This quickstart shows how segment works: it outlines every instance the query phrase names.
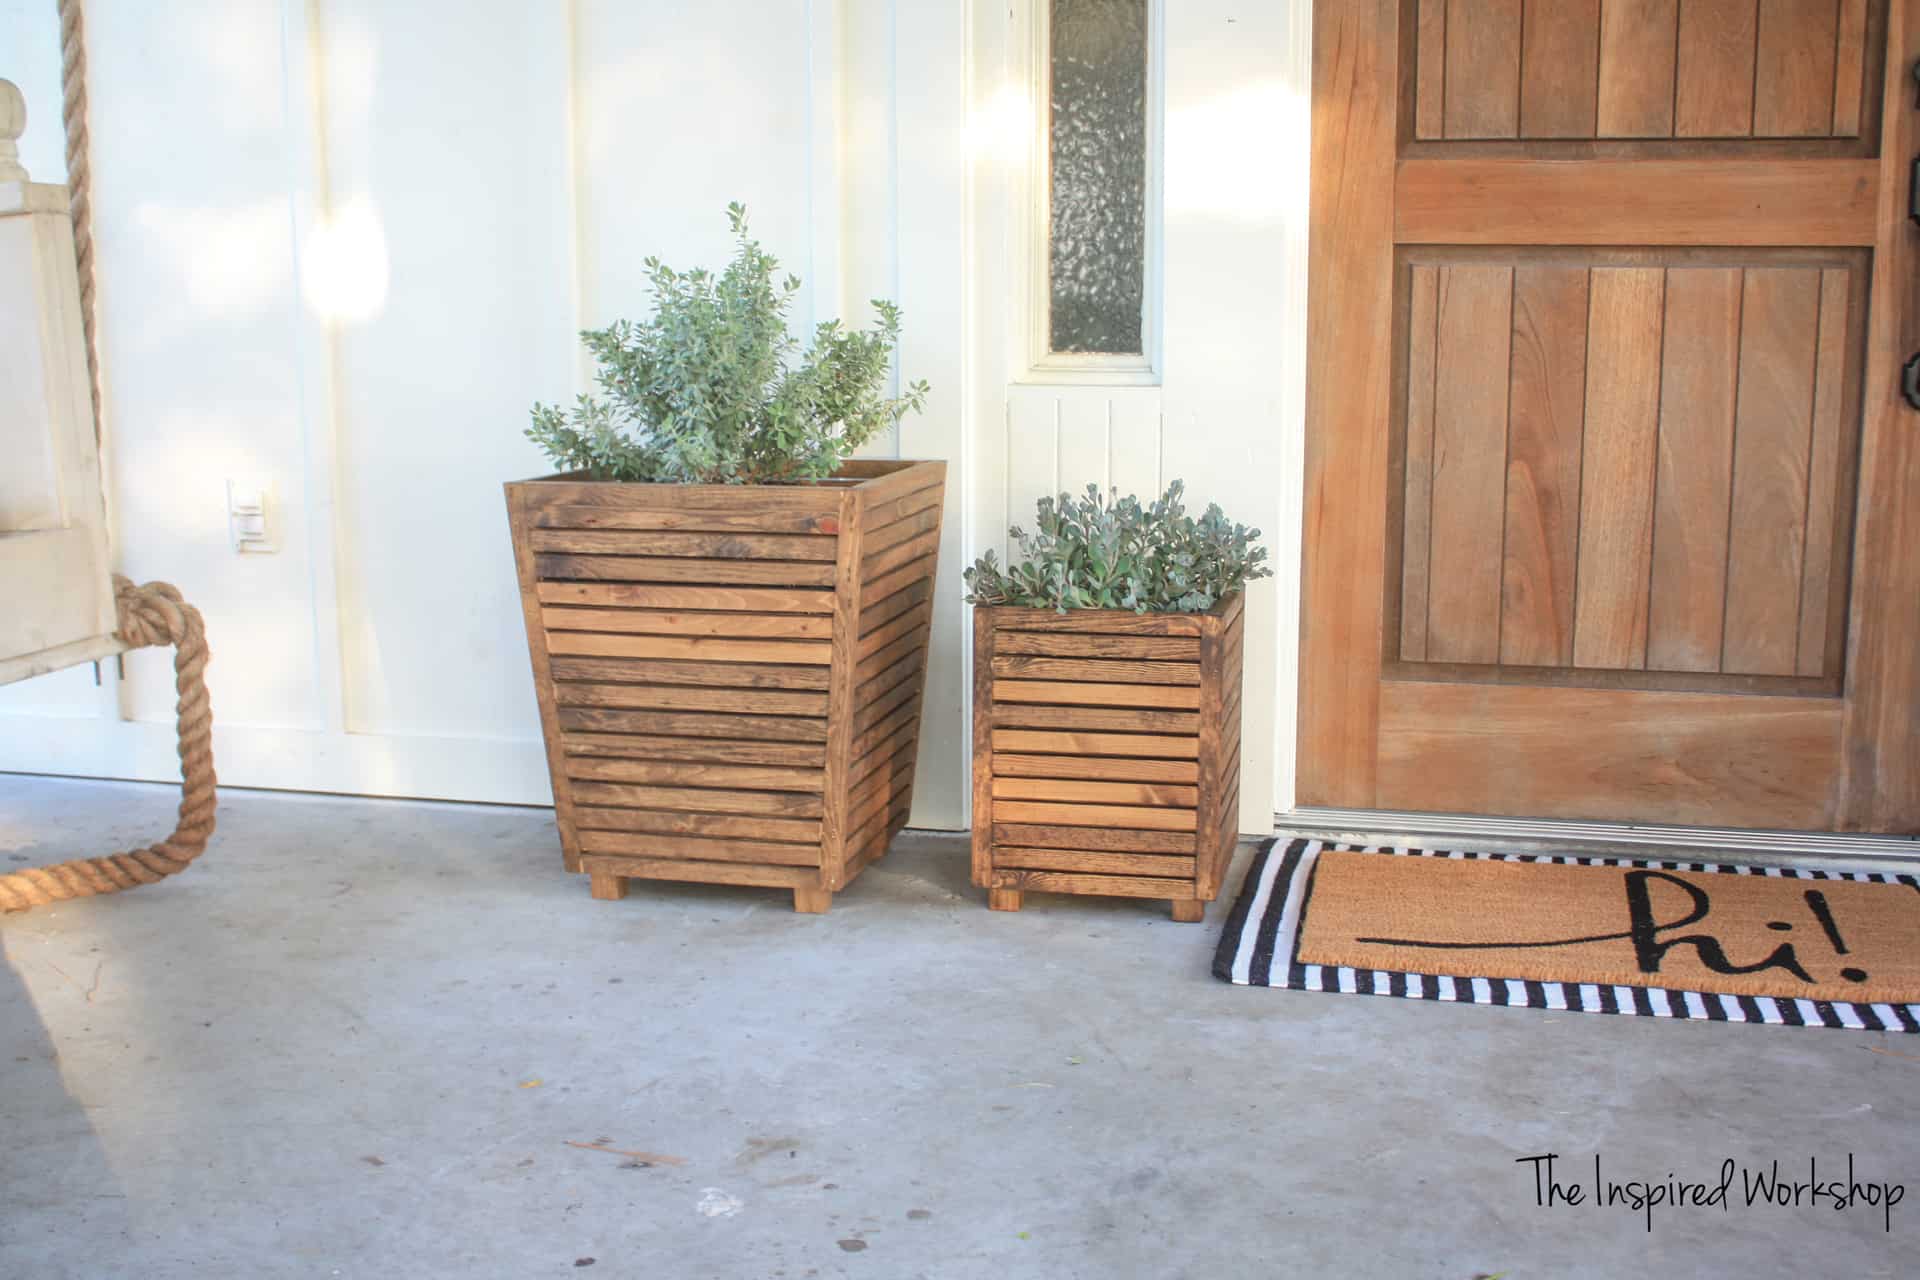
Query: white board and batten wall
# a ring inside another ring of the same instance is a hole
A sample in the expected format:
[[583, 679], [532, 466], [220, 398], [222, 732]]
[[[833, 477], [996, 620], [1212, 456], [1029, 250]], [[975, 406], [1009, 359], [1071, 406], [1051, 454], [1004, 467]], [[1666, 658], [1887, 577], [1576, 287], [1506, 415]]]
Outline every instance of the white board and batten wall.
[[[499, 483], [545, 469], [520, 432], [533, 400], [568, 400], [590, 380], [574, 331], [644, 309], [644, 258], [688, 266], [725, 260], [727, 201], [747, 203], [756, 235], [806, 282], [793, 319], [869, 321], [865, 299], [889, 296], [905, 310], [899, 374], [932, 382], [927, 409], [869, 452], [949, 459], [951, 479], [913, 824], [956, 829], [968, 823], [968, 622], [960, 571], [1047, 492], [1100, 482], [1149, 496], [1171, 479], [1265, 531], [1278, 576], [1250, 592], [1242, 829], [1259, 832], [1291, 801], [1302, 416], [1309, 6], [1186, 0], [1155, 8], [1161, 118], [1155, 376], [1141, 385], [1103, 386], [1035, 378], [1025, 363], [1035, 121], [1029, 67], [1030, 1], [768, 0], [726, 6], [535, 0], [210, 0], [187, 7], [91, 0], [87, 27], [109, 510], [123, 573], [173, 581], [208, 615], [218, 768], [228, 785], [530, 804], [549, 800]], [[129, 654], [124, 680], [83, 667], [0, 689], [0, 770], [160, 780], [176, 776], [167, 655]], [[57, 25], [51, 0], [0, 0], [0, 70], [29, 96], [22, 159], [37, 181], [63, 182]], [[228, 483], [267, 494], [272, 553], [236, 552], [227, 521]]]

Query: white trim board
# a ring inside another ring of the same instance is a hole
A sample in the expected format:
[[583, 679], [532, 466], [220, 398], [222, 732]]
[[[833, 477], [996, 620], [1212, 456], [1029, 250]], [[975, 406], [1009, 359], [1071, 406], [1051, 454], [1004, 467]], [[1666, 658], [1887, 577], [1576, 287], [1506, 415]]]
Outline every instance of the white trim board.
[[1562, 851], [1575, 847], [1602, 853], [1642, 853], [1657, 849], [1754, 861], [1816, 862], [1824, 866], [1855, 861], [1883, 869], [1888, 860], [1920, 864], [1920, 837], [1590, 822], [1313, 807], [1275, 813], [1275, 830], [1364, 843], [1415, 843], [1427, 846], [1467, 845], [1493, 852]]
[[[345, 734], [296, 727], [223, 725], [216, 717], [213, 733], [214, 760], [221, 786], [537, 806], [552, 805], [545, 748], [539, 739], [520, 740], [381, 734]], [[24, 715], [6, 718], [7, 733], [0, 735], [0, 772], [175, 783], [180, 779], [175, 725], [169, 723]]]

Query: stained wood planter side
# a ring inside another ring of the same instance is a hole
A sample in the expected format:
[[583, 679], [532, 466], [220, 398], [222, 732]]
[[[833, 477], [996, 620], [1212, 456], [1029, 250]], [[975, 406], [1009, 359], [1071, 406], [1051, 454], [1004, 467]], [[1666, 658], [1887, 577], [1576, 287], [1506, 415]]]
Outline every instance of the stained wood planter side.
[[621, 898], [631, 878], [782, 887], [793, 891], [796, 910], [818, 912], [889, 844], [906, 822], [917, 746], [944, 494], [944, 462], [855, 460], [830, 482], [803, 486], [710, 486], [601, 483], [564, 476], [507, 484], [505, 490], [562, 851], [567, 870], [588, 874], [594, 897]]
[[1202, 614], [1142, 614], [1087, 609], [1068, 613], [984, 606], [975, 609], [972, 877], [996, 910], [1019, 910], [1025, 890], [1168, 899], [1176, 920], [1199, 921], [1218, 892], [1238, 835], [1243, 597], [1237, 593]]

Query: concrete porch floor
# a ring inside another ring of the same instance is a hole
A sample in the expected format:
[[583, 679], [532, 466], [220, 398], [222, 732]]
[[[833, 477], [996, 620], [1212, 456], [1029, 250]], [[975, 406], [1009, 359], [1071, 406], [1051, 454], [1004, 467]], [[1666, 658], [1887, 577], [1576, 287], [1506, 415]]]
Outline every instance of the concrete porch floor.
[[[957, 838], [909, 833], [822, 917], [797, 916], [776, 891], [637, 884], [625, 902], [601, 903], [561, 867], [548, 811], [228, 791], [214, 845], [196, 868], [165, 885], [0, 920], [0, 1276], [837, 1277], [1525, 1277], [1908, 1275], [1920, 1216], [1920, 1045], [1889, 1034], [1680, 1023], [1233, 988], [1208, 975], [1227, 899], [1199, 926], [1171, 923], [1162, 904], [1030, 896], [1022, 914], [988, 913]], [[1806, 1162], [1913, 1187], [1884, 1232], [1879, 1210], [1733, 1206], [1655, 1210], [1652, 1232], [1628, 1209], [1536, 1208], [1528, 1156], [1552, 1151], [1589, 1182], [1596, 1151], [1614, 1180], [1716, 1179], [1723, 1158], [1806, 1176]], [[0, 776], [0, 868], [120, 849], [170, 828], [169, 788]], [[684, 1158], [678, 1167], [565, 1145], [599, 1144]]]

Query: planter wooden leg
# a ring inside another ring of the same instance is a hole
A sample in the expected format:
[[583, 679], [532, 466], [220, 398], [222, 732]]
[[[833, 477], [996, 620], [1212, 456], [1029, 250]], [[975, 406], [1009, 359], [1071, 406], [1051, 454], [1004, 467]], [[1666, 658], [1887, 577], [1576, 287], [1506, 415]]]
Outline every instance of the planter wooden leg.
[[1175, 922], [1188, 923], [1198, 923], [1203, 921], [1206, 903], [1197, 899], [1171, 899], [1171, 917]]
[[832, 902], [833, 893], [827, 889], [795, 887], [793, 891], [794, 909], [797, 913], [816, 914], [827, 914]]
[[1012, 889], [990, 888], [988, 892], [988, 905], [991, 910], [1013, 912], [1021, 910], [1023, 902], [1023, 894], [1021, 890]]
[[591, 894], [594, 899], [613, 901], [623, 899], [627, 891], [627, 880], [623, 876], [596, 872], [590, 874], [590, 886]]

